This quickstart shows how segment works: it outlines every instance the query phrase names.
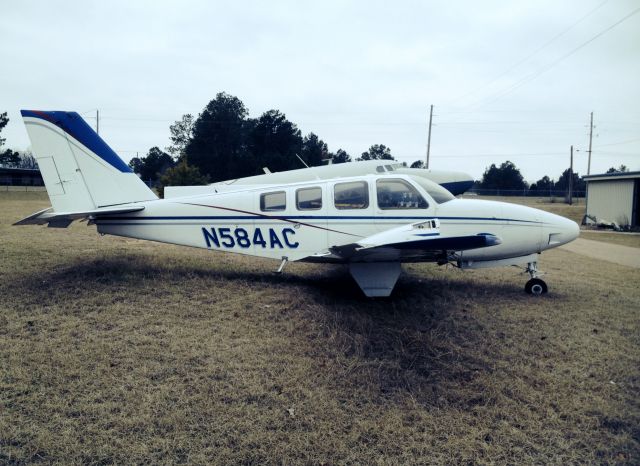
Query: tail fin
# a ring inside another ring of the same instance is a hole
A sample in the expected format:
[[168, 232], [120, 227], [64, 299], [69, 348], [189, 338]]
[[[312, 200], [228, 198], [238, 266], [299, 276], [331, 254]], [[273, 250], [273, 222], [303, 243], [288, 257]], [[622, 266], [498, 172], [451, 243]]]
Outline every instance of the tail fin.
[[103, 207], [157, 199], [157, 197], [80, 116], [76, 112], [22, 110], [21, 113], [54, 211], [65, 212], [80, 212], [89, 211]]

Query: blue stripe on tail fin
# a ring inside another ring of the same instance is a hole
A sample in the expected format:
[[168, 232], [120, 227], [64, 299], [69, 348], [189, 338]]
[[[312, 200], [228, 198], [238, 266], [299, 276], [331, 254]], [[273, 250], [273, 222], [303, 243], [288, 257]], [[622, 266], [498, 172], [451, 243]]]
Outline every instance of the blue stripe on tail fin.
[[121, 172], [126, 173], [132, 173], [131, 169], [106, 143], [84, 120], [77, 112], [54, 111], [20, 110], [23, 117], [37, 118], [45, 120], [55, 125], [74, 138], [103, 160]]

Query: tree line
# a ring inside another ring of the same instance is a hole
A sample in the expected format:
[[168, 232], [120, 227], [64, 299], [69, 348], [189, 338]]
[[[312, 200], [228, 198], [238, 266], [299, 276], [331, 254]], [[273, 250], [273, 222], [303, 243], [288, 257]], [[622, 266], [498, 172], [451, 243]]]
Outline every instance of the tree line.
[[[326, 143], [313, 132], [303, 136], [296, 124], [288, 120], [285, 114], [274, 109], [265, 112], [257, 118], [251, 118], [245, 104], [237, 97], [221, 92], [207, 104], [197, 118], [187, 114], [170, 126], [170, 146], [163, 151], [157, 147], [151, 148], [145, 157], [131, 159], [130, 166], [147, 183], [162, 190], [163, 185], [201, 184], [262, 174], [264, 167], [273, 172], [304, 168], [299, 158], [308, 166], [317, 166], [328, 163], [338, 164], [352, 161], [352, 156], [342, 149], [330, 153]], [[380, 159], [395, 160], [389, 148], [382, 144], [374, 144], [355, 160], [369, 160]]]
[[[568, 192], [571, 178], [571, 170], [568, 168], [555, 180], [546, 175], [530, 185], [525, 181], [519, 169], [511, 161], [507, 161], [498, 166], [493, 164], [485, 170], [481, 180], [475, 183], [475, 189], [498, 191], [526, 191], [531, 195], [542, 195], [561, 192], [564, 193]], [[586, 190], [586, 183], [579, 173], [574, 172], [572, 188], [574, 193], [584, 193]], [[628, 172], [630, 170], [624, 165], [617, 167], [613, 167], [609, 168], [606, 173]]]
[[[35, 158], [30, 151], [17, 151], [7, 148], [3, 150], [3, 147], [6, 140], [0, 136], [0, 166], [15, 168], [24, 168], [33, 169], [37, 168], [37, 163]], [[0, 114], [0, 134], [6, 125], [10, 122], [6, 111]]]
[[[221, 91], [211, 100], [197, 118], [187, 114], [170, 126], [170, 145], [165, 152], [156, 147], [151, 149], [146, 157], [133, 159], [129, 164], [149, 185], [161, 189], [167, 185], [201, 184], [261, 174], [266, 166], [271, 172], [303, 168], [298, 156], [309, 166], [316, 166], [328, 163], [341, 163], [353, 161], [351, 155], [342, 149], [330, 153], [326, 143], [313, 132], [303, 136], [295, 123], [289, 121], [283, 113], [277, 110], [266, 111], [259, 118], [250, 118], [248, 110], [240, 99]], [[512, 191], [526, 191], [531, 194], [539, 193], [543, 195], [553, 192], [567, 192], [571, 172], [568, 168], [556, 179], [545, 176], [529, 186], [519, 170], [510, 160], [498, 165], [493, 164], [486, 169], [482, 177], [474, 186], [478, 189]], [[385, 144], [374, 144], [354, 160], [395, 159]], [[573, 173], [573, 191], [584, 192], [587, 186], [578, 173]], [[422, 159], [411, 164], [411, 168], [425, 168]], [[611, 167], [610, 172], [619, 170]]]
[[[262, 174], [264, 166], [271, 171], [284, 171], [303, 167], [299, 157], [309, 166], [317, 166], [327, 163], [343, 163], [352, 161], [352, 156], [342, 149], [330, 153], [326, 143], [313, 132], [303, 136], [296, 124], [288, 120], [285, 114], [275, 109], [266, 111], [259, 118], [250, 118], [248, 110], [240, 99], [221, 91], [205, 107], [196, 119], [188, 113], [170, 126], [170, 144], [164, 151], [157, 147], [151, 147], [146, 156], [133, 158], [128, 165], [147, 183], [161, 191], [165, 185], [195, 185]], [[509, 160], [499, 165], [491, 164], [475, 184], [476, 189], [499, 191], [525, 191], [531, 194], [545, 194], [568, 191], [571, 170], [567, 169], [555, 180], [546, 175], [530, 185], [524, 179], [519, 169]], [[2, 148], [6, 140], [0, 136], [0, 166], [20, 168], [37, 168], [37, 161], [30, 151], [16, 151]], [[354, 160], [395, 160], [389, 147], [382, 144], [374, 144]], [[579, 174], [573, 172], [573, 190], [578, 193], [586, 191], [586, 184]], [[9, 121], [7, 112], [0, 113], [0, 134]], [[606, 173], [625, 172], [630, 171], [625, 165], [611, 167]], [[411, 168], [425, 168], [421, 159], [411, 164]]]

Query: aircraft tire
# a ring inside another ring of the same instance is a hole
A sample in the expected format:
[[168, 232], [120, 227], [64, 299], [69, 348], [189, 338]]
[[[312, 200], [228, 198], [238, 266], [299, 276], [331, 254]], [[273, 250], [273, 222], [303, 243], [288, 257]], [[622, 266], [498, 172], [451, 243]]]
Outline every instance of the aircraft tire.
[[538, 278], [532, 278], [526, 283], [525, 288], [526, 293], [533, 295], [541, 295], [547, 293], [548, 289], [547, 284], [542, 280]]

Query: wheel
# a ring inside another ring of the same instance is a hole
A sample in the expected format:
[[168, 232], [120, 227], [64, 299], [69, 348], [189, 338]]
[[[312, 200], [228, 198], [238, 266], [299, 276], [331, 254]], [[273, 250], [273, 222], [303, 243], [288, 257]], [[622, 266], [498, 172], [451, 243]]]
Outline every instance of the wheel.
[[534, 295], [539, 295], [547, 293], [548, 289], [547, 284], [542, 280], [538, 278], [532, 278], [526, 283], [525, 288], [526, 293]]

